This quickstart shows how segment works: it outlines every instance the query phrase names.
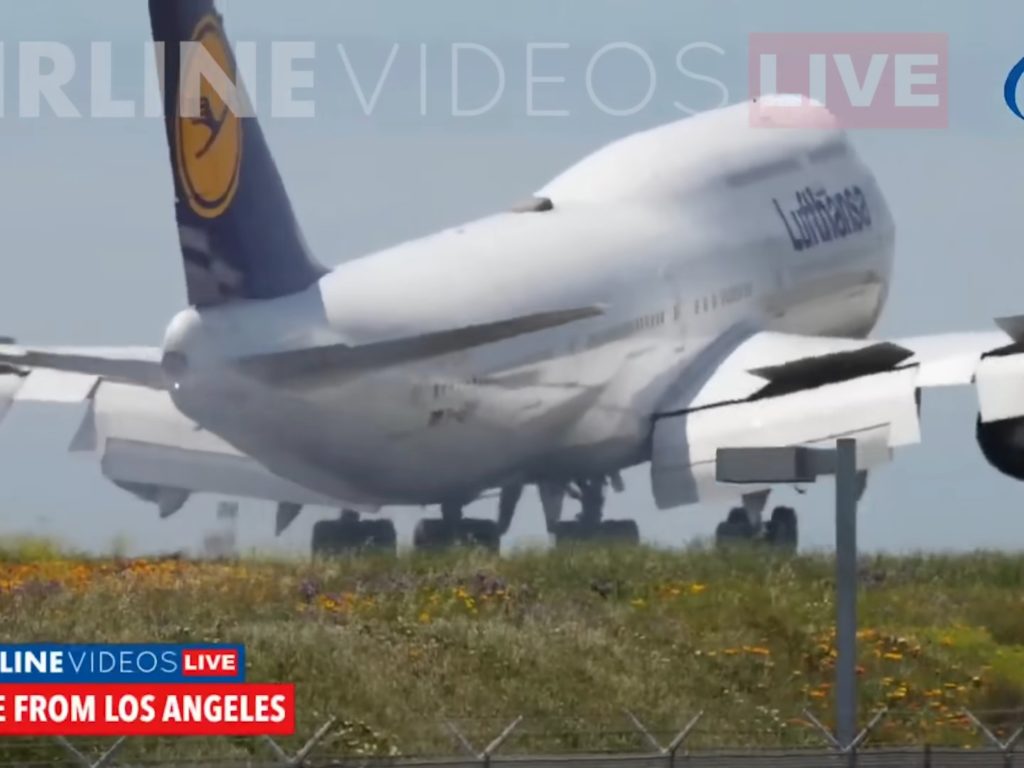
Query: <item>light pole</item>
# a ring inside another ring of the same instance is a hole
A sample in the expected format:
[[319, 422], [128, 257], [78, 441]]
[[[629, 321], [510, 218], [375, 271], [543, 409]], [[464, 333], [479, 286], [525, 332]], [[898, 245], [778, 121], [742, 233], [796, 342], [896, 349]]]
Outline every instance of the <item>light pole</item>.
[[820, 476], [835, 476], [836, 596], [836, 740], [842, 749], [848, 749], [857, 739], [856, 634], [857, 626], [857, 509], [861, 488], [857, 468], [857, 442], [853, 439], [838, 439], [835, 448], [786, 447], [770, 448], [724, 448], [717, 451], [717, 478], [719, 482], [742, 484], [803, 484], [815, 482]]

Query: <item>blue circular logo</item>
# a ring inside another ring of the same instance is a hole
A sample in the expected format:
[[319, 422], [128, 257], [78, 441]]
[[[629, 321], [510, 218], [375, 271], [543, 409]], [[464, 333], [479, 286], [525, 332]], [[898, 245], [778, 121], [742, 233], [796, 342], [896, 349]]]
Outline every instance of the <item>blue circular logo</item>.
[[1024, 59], [1021, 59], [1011, 70], [1006, 81], [1004, 88], [1004, 95], [1007, 105], [1014, 114], [1019, 118], [1024, 120], [1024, 111], [1022, 111], [1022, 105], [1018, 102], [1017, 95], [1018, 88], [1024, 79]]

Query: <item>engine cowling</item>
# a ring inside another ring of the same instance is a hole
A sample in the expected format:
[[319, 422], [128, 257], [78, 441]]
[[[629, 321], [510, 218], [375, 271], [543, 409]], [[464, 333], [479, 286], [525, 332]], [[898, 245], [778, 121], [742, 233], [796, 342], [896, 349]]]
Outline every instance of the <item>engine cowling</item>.
[[976, 430], [977, 442], [987, 461], [1002, 473], [1017, 480], [1024, 481], [1024, 417], [984, 423], [979, 415]]

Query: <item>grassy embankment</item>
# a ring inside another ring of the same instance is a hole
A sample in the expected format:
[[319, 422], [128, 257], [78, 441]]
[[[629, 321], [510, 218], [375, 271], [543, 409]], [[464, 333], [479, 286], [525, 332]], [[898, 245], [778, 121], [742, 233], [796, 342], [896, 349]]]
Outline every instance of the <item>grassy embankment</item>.
[[[800, 717], [805, 707], [830, 720], [833, 641], [832, 561], [824, 557], [774, 558], [763, 553], [668, 552], [646, 549], [524, 554], [501, 560], [472, 552], [394, 560], [365, 559], [319, 564], [249, 560], [226, 563], [79, 559], [21, 546], [0, 554], [0, 642], [239, 642], [247, 645], [249, 680], [297, 683], [299, 734], [307, 736], [332, 714], [340, 719], [325, 744], [325, 751], [388, 754], [456, 753], [458, 745], [441, 724], [448, 718], [481, 748], [518, 714], [525, 719], [505, 751], [640, 750], [644, 744], [623, 713], [627, 708], [665, 741], [699, 709], [706, 715], [692, 737], [693, 747], [821, 745], [820, 737]], [[891, 709], [871, 743], [982, 744], [961, 712], [1020, 709], [1024, 703], [1024, 556], [979, 554], [967, 556], [864, 559], [862, 566], [860, 664], [863, 717], [884, 705]], [[125, 759], [200, 754], [268, 756], [259, 743], [138, 740], [126, 747]], [[987, 721], [1007, 732], [1023, 716], [991, 713]], [[11, 755], [11, 744], [0, 746], [0, 761]]]

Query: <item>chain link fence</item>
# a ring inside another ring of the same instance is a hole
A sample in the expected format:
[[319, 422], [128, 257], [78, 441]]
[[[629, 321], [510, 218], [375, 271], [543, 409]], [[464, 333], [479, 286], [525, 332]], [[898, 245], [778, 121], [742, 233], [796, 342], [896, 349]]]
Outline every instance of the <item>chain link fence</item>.
[[[594, 747], [608, 735], [605, 729], [593, 730], [592, 739], [581, 739], [578, 751], [526, 753], [515, 750], [514, 737], [530, 732], [531, 723], [521, 716], [486, 735], [481, 722], [463, 723], [426, 721], [422, 724], [445, 734], [452, 748], [450, 754], [434, 756], [406, 755], [392, 745], [386, 745], [368, 728], [330, 718], [314, 731], [278, 741], [271, 738], [145, 737], [114, 739], [16, 738], [0, 739], [0, 767], [132, 768], [136, 766], [263, 766], [277, 768], [344, 766], [352, 768], [712, 768], [849, 768], [854, 765], [869, 768], [964, 768], [987, 766], [994, 768], [1024, 768], [1024, 724], [1007, 735], [1005, 729], [991, 729], [982, 717], [965, 711], [962, 718], [972, 726], [976, 744], [958, 746], [927, 744], [904, 746], [871, 746], [872, 731], [887, 717], [885, 710], [878, 712], [852, 744], [843, 746], [811, 713], [805, 713], [807, 727], [817, 730], [822, 747], [768, 747], [764, 748], [708, 746], [716, 741], [694, 738], [711, 729], [699, 712], [674, 734], [650, 729], [631, 712], [623, 712], [630, 729], [619, 735], [634, 737], [635, 749], [603, 750]], [[1024, 723], [1024, 712], [997, 713], [1003, 723], [1011, 713]], [[533, 724], [533, 737], [545, 727]]]

